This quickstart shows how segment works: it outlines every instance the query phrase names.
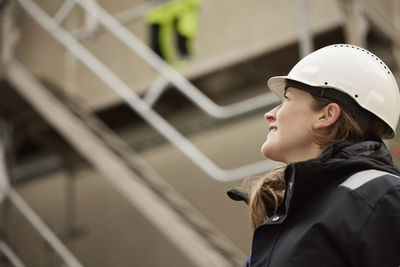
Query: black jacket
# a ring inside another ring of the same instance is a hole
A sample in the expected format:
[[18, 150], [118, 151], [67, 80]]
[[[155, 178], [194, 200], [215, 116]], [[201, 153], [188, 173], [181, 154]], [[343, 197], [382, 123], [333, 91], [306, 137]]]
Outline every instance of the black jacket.
[[356, 186], [347, 186], [343, 182], [353, 174], [365, 170], [376, 169], [400, 176], [400, 170], [393, 165], [390, 154], [382, 141], [369, 141], [360, 143], [343, 142], [331, 146], [320, 156], [311, 160], [289, 164], [285, 171], [285, 177], [287, 188], [284, 202], [278, 207], [278, 212], [265, 223], [256, 229], [253, 237], [252, 252], [247, 266], [298, 267], [340, 267], [344, 266], [375, 267], [400, 267], [400, 180], [396, 175], [384, 174], [368, 181], [361, 178]]

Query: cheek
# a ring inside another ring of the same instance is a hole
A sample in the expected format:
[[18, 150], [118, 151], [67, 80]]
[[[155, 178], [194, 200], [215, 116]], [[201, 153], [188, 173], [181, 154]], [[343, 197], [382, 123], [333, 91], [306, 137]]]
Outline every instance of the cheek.
[[303, 141], [308, 142], [312, 135], [313, 131], [312, 132], [313, 126], [314, 114], [311, 110], [307, 109], [296, 109], [289, 106], [282, 112], [277, 114], [278, 128], [279, 137], [289, 143], [295, 142], [299, 142]]

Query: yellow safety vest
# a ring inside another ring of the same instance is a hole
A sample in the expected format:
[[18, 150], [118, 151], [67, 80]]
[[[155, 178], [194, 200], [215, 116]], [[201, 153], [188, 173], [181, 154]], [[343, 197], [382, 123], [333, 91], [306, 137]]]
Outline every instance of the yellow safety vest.
[[[165, 60], [171, 62], [176, 59], [176, 55], [174, 45], [174, 32], [175, 20], [176, 22], [176, 30], [182, 35], [192, 41], [197, 31], [198, 23], [198, 14], [197, 10], [200, 5], [202, 0], [174, 0], [172, 1], [158, 6], [150, 10], [145, 16], [145, 21], [150, 24], [160, 24], [159, 39], [159, 43], [161, 51]], [[193, 48], [193, 44], [189, 44], [189, 50]]]

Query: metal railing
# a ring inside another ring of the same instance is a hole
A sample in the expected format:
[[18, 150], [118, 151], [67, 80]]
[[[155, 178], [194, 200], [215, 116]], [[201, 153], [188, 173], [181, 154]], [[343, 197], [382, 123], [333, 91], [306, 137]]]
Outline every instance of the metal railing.
[[238, 266], [246, 256], [211, 224], [172, 187], [139, 157], [135, 153], [122, 139], [111, 130], [85, 106], [63, 98], [51, 92], [22, 64], [15, 60], [7, 64], [5, 71], [6, 78], [24, 99], [70, 143], [80, 155], [84, 157], [129, 203], [141, 212], [144, 217], [188, 258], [192, 261], [195, 266]]
[[[200, 151], [186, 138], [181, 134], [156, 112], [130, 88], [72, 36], [63, 29], [46, 13], [32, 0], [19, 0], [19, 3], [24, 7], [25, 11], [33, 17], [42, 27], [50, 33], [65, 47], [104, 82], [119, 95], [122, 99], [146, 121], [212, 178], [219, 181], [226, 182], [242, 178], [249, 175], [266, 171], [278, 166], [277, 162], [266, 160], [239, 167], [234, 169], [226, 170], [222, 169]], [[125, 28], [105, 11], [92, 1], [91, 6], [97, 9], [86, 9], [92, 16], [99, 16], [101, 23], [112, 32], [127, 42], [131, 41], [132, 48], [135, 47], [137, 53], [148, 60], [150, 64], [158, 70], [184, 93], [192, 98], [197, 100], [196, 104], [209, 112], [221, 118], [225, 118], [251, 110], [250, 100], [241, 102], [222, 108], [219, 107], [205, 99], [203, 94], [191, 84], [179, 73], [161, 59], [149, 48], [134, 36]], [[78, 4], [85, 8], [84, 1], [76, 0]], [[182, 88], [188, 89], [190, 90], [182, 90]], [[269, 104], [264, 102], [263, 105]], [[275, 98], [270, 102], [274, 102]]]
[[[105, 10], [92, 0], [75, 0], [78, 4], [101, 23], [110, 33], [114, 35], [150, 65], [175, 86], [178, 91], [179, 91], [201, 109], [211, 116], [218, 118], [230, 118], [277, 102], [278, 98], [273, 93], [267, 93], [260, 96], [254, 97], [226, 106], [220, 106], [214, 103], [180, 73], [173, 68], [156, 54], [145, 44], [131, 32], [124, 27], [120, 22], [110, 15]], [[90, 8], [84, 3], [90, 2]]]
[[[112, 16], [104, 9], [93, 0], [66, 0], [65, 4], [60, 8], [64, 10], [63, 6], [69, 6], [69, 2], [74, 1], [78, 4], [89, 14], [94, 18], [106, 29], [126, 45], [130, 49], [156, 70], [179, 91], [201, 109], [211, 116], [218, 118], [230, 118], [277, 102], [278, 98], [273, 93], [266, 93], [262, 95], [250, 98], [230, 105], [224, 106], [218, 105], [204, 94], [181, 74], [167, 63], [155, 53], [145, 44], [131, 32], [124, 27], [120, 21]], [[163, 91], [159, 90], [160, 94]]]
[[73, 267], [84, 267], [78, 260], [59, 239], [47, 226], [33, 210], [29, 206], [15, 190], [11, 186], [6, 194], [11, 201], [18, 209], [30, 223], [40, 234], [68, 266]]
[[14, 267], [26, 267], [15, 253], [6, 243], [1, 240], [0, 241], [0, 254], [3, 254], [9, 261]]
[[[9, 183], [8, 175], [6, 169], [6, 164], [4, 155], [5, 151], [3, 140], [0, 140], [0, 193], [1, 199], [9, 199], [14, 205], [29, 222], [32, 225], [68, 266], [73, 267], [81, 267], [83, 266], [68, 249], [51, 230], [29, 206], [17, 192], [13, 188]], [[0, 242], [0, 248], [7, 256], [14, 265], [20, 267], [24, 266], [15, 254], [2, 242]]]
[[[299, 54], [301, 58], [305, 56], [313, 51], [312, 35], [310, 31], [309, 18], [309, 13], [308, 0], [297, 0], [296, 3], [297, 15], [298, 19], [299, 41]], [[162, 76], [160, 76], [153, 82], [149, 89], [146, 93], [144, 97], [145, 101], [150, 105], [153, 105], [160, 97], [170, 83], [170, 80]], [[241, 103], [246, 106], [251, 106], [255, 109], [265, 106], [265, 103], [270, 103], [274, 101], [274, 95], [267, 92], [266, 94], [247, 99]], [[235, 112], [231, 112], [230, 116], [238, 115]], [[247, 112], [253, 109], [248, 110], [243, 108], [242, 112]], [[218, 116], [213, 113], [209, 115], [219, 118]], [[279, 99], [275, 97], [275, 101], [279, 101]]]

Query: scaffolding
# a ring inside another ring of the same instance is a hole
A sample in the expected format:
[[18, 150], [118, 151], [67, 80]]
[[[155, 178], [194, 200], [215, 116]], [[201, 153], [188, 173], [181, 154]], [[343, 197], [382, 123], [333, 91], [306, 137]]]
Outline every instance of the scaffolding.
[[169, 185], [134, 153], [131, 148], [101, 122], [81, 106], [71, 103], [65, 99], [61, 100], [51, 93], [21, 64], [17, 62], [7, 64], [5, 71], [6, 78], [10, 81], [24, 98], [69, 141], [78, 152], [91, 163], [128, 202], [135, 207], [162, 233], [174, 244], [197, 266], [230, 266], [239, 264], [245, 255], [237, 248], [175, 190]]
[[[226, 106], [219, 106], [206, 96], [180, 73], [166, 63], [132, 33], [122, 25], [127, 22], [138, 18], [153, 5], [145, 3], [137, 8], [112, 16], [93, 0], [66, 0], [52, 18], [32, 0], [18, 0], [19, 4], [47, 31], [113, 90], [135, 111], [146, 121], [212, 178], [221, 182], [229, 182], [252, 174], [266, 171], [278, 166], [278, 163], [267, 160], [229, 170], [222, 169], [200, 151], [185, 137], [153, 110], [152, 106], [159, 98], [167, 86], [171, 84], [198, 107], [211, 116], [222, 119], [236, 116], [277, 102], [277, 98], [269, 93]], [[228, 266], [239, 265], [244, 257], [243, 253], [212, 225], [195, 209], [148, 166], [139, 159], [126, 143], [113, 133], [89, 111], [75, 103], [61, 101], [44, 87], [26, 68], [7, 53], [1, 63], [6, 63], [2, 69], [4, 77], [15, 86], [16, 90], [36, 108], [76, 149], [83, 156], [136, 208], [197, 266]], [[139, 96], [83, 46], [78, 42], [94, 32], [107, 30], [140, 56], [160, 74], [143, 98]], [[346, 26], [348, 39], [357, 44], [365, 42], [366, 28], [369, 22], [375, 25], [391, 38], [396, 54], [400, 45], [399, 22], [394, 26], [384, 21], [366, 1], [354, 0], [347, 3], [340, 1], [343, 5], [346, 16]], [[0, 173], [0, 199], [9, 199], [69, 266], [83, 266], [62, 243], [9, 184], [6, 173]], [[77, 4], [96, 21], [89, 30], [84, 27], [69, 34], [60, 26]], [[307, 19], [307, 0], [297, 0], [300, 38], [300, 54], [305, 55], [312, 50], [312, 38]], [[5, 243], [0, 241], [0, 250], [4, 252], [15, 266], [24, 266]], [[4, 158], [0, 163], [0, 170], [5, 170]], [[148, 209], [148, 203], [152, 203], [153, 209]], [[163, 223], [158, 219], [161, 215], [164, 219]], [[396, 1], [398, 10], [400, 3]]]
[[[79, 43], [68, 33], [64, 30], [36, 4], [30, 0], [19, 0], [20, 3], [31, 16], [45, 29], [50, 33], [64, 46], [95, 74], [112, 89], [134, 110], [147, 122], [211, 177], [216, 180], [223, 182], [231, 181], [243, 178], [250, 175], [267, 171], [278, 166], [278, 163], [270, 160], [266, 160], [243, 166], [230, 170], [226, 170], [222, 169], [200, 151], [186, 138], [157, 113], [153, 109], [91, 53]], [[211, 101], [199, 90], [195, 87], [178, 72], [167, 64], [150, 49], [104, 10], [95, 3], [91, 1], [91, 8], [88, 8], [83, 1], [78, 0], [77, 3], [87, 10], [92, 16], [97, 18], [109, 31], [117, 36], [133, 49], [166, 78], [178, 88], [197, 105], [210, 114], [220, 118], [225, 118], [239, 115], [259, 107], [275, 103], [277, 99], [271, 93], [266, 96], [267, 102], [263, 97], [259, 97], [242, 101], [231, 105], [227, 107], [220, 107]]]

